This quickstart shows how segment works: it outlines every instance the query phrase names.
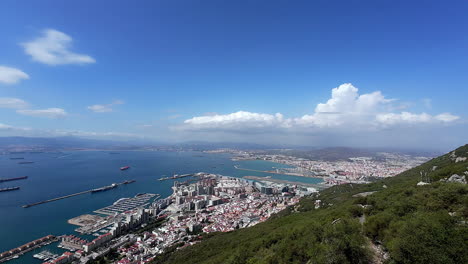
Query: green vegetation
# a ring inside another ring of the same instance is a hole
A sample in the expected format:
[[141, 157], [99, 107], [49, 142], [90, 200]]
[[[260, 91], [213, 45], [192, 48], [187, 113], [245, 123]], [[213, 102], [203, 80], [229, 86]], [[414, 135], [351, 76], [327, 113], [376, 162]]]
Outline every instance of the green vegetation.
[[144, 233], [145, 232], [151, 232], [155, 229], [161, 226], [166, 220], [165, 218], [161, 218], [150, 222], [146, 225], [145, 226], [138, 229], [135, 233], [136, 234], [140, 235]]
[[120, 255], [117, 251], [116, 249], [112, 249], [104, 256], [102, 256], [96, 259], [88, 261], [87, 264], [108, 264], [113, 263], [119, 260], [120, 259]]
[[[463, 175], [468, 169], [468, 160], [455, 162], [455, 157], [468, 157], [468, 144], [453, 152], [437, 158], [394, 177], [363, 185], [341, 185], [324, 190], [319, 195], [303, 198], [299, 204], [276, 215], [269, 220], [250, 228], [237, 230], [232, 232], [204, 235], [201, 243], [180, 249], [172, 248], [157, 258], [157, 263], [247, 263], [251, 264], [270, 263], [468, 263], [468, 228], [467, 224], [468, 212], [468, 186], [465, 184], [440, 181], [454, 174]], [[430, 179], [431, 184], [416, 186], [421, 179], [421, 172], [425, 179]], [[314, 209], [314, 201], [319, 198], [322, 202], [321, 209]], [[375, 192], [366, 196], [357, 195], [365, 192]]]

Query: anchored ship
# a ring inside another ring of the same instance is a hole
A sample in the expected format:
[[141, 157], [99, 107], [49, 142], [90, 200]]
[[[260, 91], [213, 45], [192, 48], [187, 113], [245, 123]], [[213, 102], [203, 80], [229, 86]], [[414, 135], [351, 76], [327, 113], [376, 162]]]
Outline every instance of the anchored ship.
[[100, 192], [105, 191], [116, 188], [117, 186], [118, 188], [118, 185], [114, 183], [112, 185], [106, 186], [100, 188], [92, 189], [91, 192], [92, 193]]
[[123, 166], [125, 167], [120, 167], [120, 170], [123, 170], [121, 171], [126, 170], [130, 168], [130, 166]]
[[8, 178], [0, 178], [0, 183], [3, 182], [12, 181], [26, 179], [29, 177], [27, 176], [21, 176], [23, 177]]
[[19, 190], [21, 188], [19, 187], [6, 187], [8, 188], [4, 188], [0, 189], [0, 192], [4, 192], [9, 191]]
[[30, 164], [35, 162], [29, 161], [21, 161], [23, 162], [18, 162], [18, 164]]

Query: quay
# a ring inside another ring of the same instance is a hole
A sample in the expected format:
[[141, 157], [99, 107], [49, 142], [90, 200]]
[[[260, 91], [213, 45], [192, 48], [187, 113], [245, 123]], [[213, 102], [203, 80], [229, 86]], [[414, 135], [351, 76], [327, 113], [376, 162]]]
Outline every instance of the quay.
[[[38, 202], [24, 205], [21, 207], [26, 208], [27, 208], [38, 205], [51, 202], [68, 198], [84, 194], [94, 192], [92, 191], [97, 189], [90, 189], [92, 190], [88, 190], [72, 194], [59, 197], [50, 199], [43, 201]], [[135, 182], [134, 180], [130, 181], [126, 181], [119, 183], [114, 184], [117, 185], [115, 186], [127, 184]], [[103, 188], [108, 187], [106, 186], [102, 187], [100, 188]]]

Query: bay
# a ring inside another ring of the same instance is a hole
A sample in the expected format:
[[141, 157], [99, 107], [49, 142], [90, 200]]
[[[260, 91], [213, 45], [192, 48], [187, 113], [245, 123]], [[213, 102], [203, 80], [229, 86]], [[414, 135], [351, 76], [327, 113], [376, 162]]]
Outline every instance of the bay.
[[[76, 234], [74, 226], [67, 223], [68, 219], [87, 213], [109, 205], [122, 197], [132, 197], [139, 193], [157, 193], [165, 197], [171, 194], [171, 187], [174, 180], [158, 181], [160, 177], [186, 173], [205, 172], [237, 177], [250, 176], [270, 177], [278, 179], [300, 181], [311, 183], [319, 183], [322, 179], [297, 177], [285, 175], [271, 175], [266, 173], [240, 170], [235, 169], [234, 165], [257, 170], [270, 170], [274, 168], [288, 167], [287, 165], [264, 161], [231, 161], [229, 154], [212, 154], [197, 152], [130, 151], [119, 151], [117, 155], [106, 151], [73, 151], [75, 152], [39, 153], [20, 153], [0, 155], [0, 178], [6, 178], [28, 176], [26, 180], [15, 181], [0, 183], [0, 188], [12, 186], [20, 186], [20, 191], [0, 192], [0, 252], [11, 249], [46, 235]], [[53, 202], [22, 209], [22, 205], [40, 201], [125, 181], [135, 179], [135, 183], [120, 186], [114, 189], [94, 194], [89, 193]], [[33, 259], [32, 255], [46, 249], [58, 254], [64, 252], [54, 244], [32, 251], [8, 263], [41, 263], [40, 260]], [[122, 171], [118, 168], [126, 165], [131, 166], [128, 170]], [[30, 161], [35, 162], [28, 164], [17, 164], [23, 161]], [[19, 157], [25, 160], [10, 159]]]

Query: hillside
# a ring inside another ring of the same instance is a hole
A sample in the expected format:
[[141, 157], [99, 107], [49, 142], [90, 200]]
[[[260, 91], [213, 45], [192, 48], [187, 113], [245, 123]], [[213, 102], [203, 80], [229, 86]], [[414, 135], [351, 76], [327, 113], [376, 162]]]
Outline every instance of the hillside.
[[[434, 159], [422, 165], [402, 173], [397, 176], [365, 185], [345, 185], [332, 187], [313, 197], [304, 198], [298, 205], [285, 211], [265, 222], [250, 228], [224, 233], [204, 235], [202, 242], [182, 249], [173, 248], [157, 259], [154, 263], [343, 263], [468, 263], [468, 228], [467, 224], [468, 212], [468, 188], [467, 184], [445, 181], [454, 174], [463, 175], [468, 174], [468, 144], [454, 151]], [[314, 209], [314, 203], [318, 199], [322, 200], [320, 209]], [[429, 184], [417, 185], [421, 180], [421, 173]]]

